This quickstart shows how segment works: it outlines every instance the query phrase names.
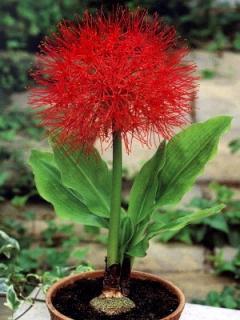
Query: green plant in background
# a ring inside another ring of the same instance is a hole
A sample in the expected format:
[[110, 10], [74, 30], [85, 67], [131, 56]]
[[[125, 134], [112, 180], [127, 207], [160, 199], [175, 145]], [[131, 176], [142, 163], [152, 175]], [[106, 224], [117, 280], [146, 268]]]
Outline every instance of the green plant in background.
[[15, 150], [10, 147], [2, 146], [0, 149], [0, 167], [1, 171], [0, 178], [0, 196], [2, 197], [2, 201], [6, 196], [8, 198], [16, 195], [20, 195], [35, 194], [35, 188], [33, 180], [33, 176], [28, 167], [27, 166], [24, 151], [22, 150]]
[[20, 1], [16, 0], [7, 0], [1, 1], [0, 8], [1, 31], [0, 35], [2, 40], [0, 49], [22, 49], [35, 50], [37, 45], [43, 36], [45, 34], [50, 31], [49, 29], [53, 27], [61, 18], [72, 18], [74, 12], [81, 14], [86, 7], [89, 1], [67, 0], [61, 0], [57, 2], [52, 0], [42, 0], [38, 2], [31, 0]]
[[26, 87], [28, 83], [29, 78], [28, 77], [29, 66], [33, 63], [33, 59], [34, 59], [33, 55], [23, 51], [19, 51], [17, 52], [13, 51], [5, 52], [4, 51], [0, 53], [0, 73], [1, 71], [0, 80], [1, 90], [8, 92], [14, 92], [26, 90]]
[[[125, 5], [132, 9], [136, 9], [139, 6], [146, 8], [152, 13], [156, 10], [169, 23], [174, 24], [180, 33], [184, 35], [192, 44], [197, 45], [205, 43], [212, 39], [211, 48], [217, 50], [230, 46], [239, 51], [239, 34], [238, 23], [240, 15], [239, 5], [232, 6], [226, 2], [221, 3], [215, 0], [199, 0], [187, 1], [171, 0], [167, 2], [163, 0], [153, 0], [149, 1], [143, 0], [137, 0], [129, 1], [119, 1], [120, 4]], [[86, 9], [95, 10], [102, 6], [106, 9], [111, 9], [112, 5], [112, 1], [108, 1], [100, 2], [84, 0], [61, 0], [57, 2], [52, 0], [45, 0], [38, 2], [31, 0], [22, 1], [12, 0], [2, 0], [0, 6], [0, 12], [1, 28], [0, 35], [3, 40], [1, 43], [1, 50], [18, 49], [25, 49], [29, 51], [35, 51], [37, 46], [43, 35], [50, 31], [59, 20], [63, 18], [73, 18], [74, 13], [80, 14]]]
[[233, 154], [239, 152], [240, 150], [240, 138], [239, 138], [232, 140], [229, 145], [230, 149]]
[[[31, 0], [20, 1], [16, 0], [2, 0], [0, 4], [0, 19], [1, 23], [0, 34], [1, 41], [0, 46], [0, 105], [4, 105], [7, 101], [10, 93], [24, 90], [29, 85], [28, 68], [34, 57], [26, 52], [36, 52], [38, 44], [45, 34], [54, 29], [57, 22], [64, 18], [72, 19], [75, 14], [81, 15], [85, 9], [94, 11], [102, 6], [106, 10], [112, 9], [112, 1], [66, 0], [42, 0], [38, 2]], [[195, 47], [206, 47], [212, 51], [221, 51], [229, 48], [239, 51], [240, 45], [239, 37], [240, 33], [239, 29], [240, 9], [239, 4], [232, 6], [227, 3], [221, 3], [215, 0], [199, 0], [187, 1], [171, 0], [166, 2], [165, 0], [155, 0], [147, 1], [143, 0], [127, 1], [118, 1], [118, 3], [127, 6], [133, 10], [140, 6], [148, 9], [150, 13], [157, 11], [163, 18], [168, 23], [175, 25], [178, 31]]]
[[222, 292], [211, 291], [204, 300], [196, 299], [195, 299], [191, 302], [204, 305], [209, 305], [215, 307], [219, 307], [231, 309], [240, 309], [240, 288], [237, 284], [236, 286], [228, 286], [223, 289]]
[[9, 111], [7, 110], [1, 113], [0, 118], [0, 139], [7, 141], [11, 141], [15, 140], [17, 135], [22, 137], [26, 139], [27, 138], [31, 138], [35, 140], [41, 140], [43, 133], [43, 129], [38, 127], [38, 123], [35, 118], [34, 120], [32, 114], [28, 110], [22, 111], [17, 110], [17, 107]]
[[0, 46], [0, 107], [3, 107], [9, 102], [8, 95], [14, 92], [24, 91], [29, 84], [29, 70], [30, 66], [33, 62], [33, 55], [29, 52], [35, 52], [39, 43], [42, 39], [43, 35], [53, 28], [58, 21], [63, 18], [73, 18], [73, 13], [81, 14], [87, 7], [89, 1], [80, 0], [63, 0], [57, 1], [51, 0], [42, 0], [38, 2], [31, 0], [20, 1], [16, 0], [2, 0], [0, 4], [0, 22], [1, 20], [0, 37], [1, 41]]
[[216, 77], [217, 73], [215, 70], [206, 68], [207, 69], [202, 69], [201, 71], [201, 75], [202, 79], [209, 80], [210, 80]]
[[[34, 235], [26, 229], [21, 221], [15, 232], [15, 236], [20, 240], [10, 237], [5, 231], [0, 230], [0, 286], [6, 294], [6, 306], [14, 313], [17, 309], [22, 301], [26, 300], [34, 304], [34, 298], [29, 298], [29, 295], [33, 289], [38, 287], [45, 291], [56, 281], [63, 277], [76, 272], [78, 273], [93, 270], [91, 266], [86, 263], [86, 258], [87, 249], [77, 249], [79, 239], [73, 235], [73, 225], [57, 225], [51, 221], [43, 231], [41, 239], [35, 239], [39, 245], [34, 247], [33, 243]], [[1, 222], [3, 227], [13, 233], [13, 224], [9, 227], [7, 219]], [[35, 215], [31, 214], [31, 219], [36, 219]]]
[[227, 275], [232, 277], [235, 279], [239, 279], [240, 277], [240, 248], [237, 253], [235, 255], [231, 260], [226, 260], [224, 256], [224, 251], [220, 251], [218, 252], [214, 255], [209, 256], [209, 261], [211, 261], [213, 265], [215, 273], [219, 275]]
[[240, 32], [237, 32], [235, 35], [233, 45], [235, 50], [240, 51]]
[[185, 0], [184, 1], [174, 0], [167, 1], [162, 0], [158, 1], [154, 0], [150, 1], [138, 0], [133, 1], [128, 1], [127, 5], [133, 9], [139, 6], [145, 7], [149, 9], [152, 14], [156, 10], [169, 23], [174, 24], [177, 28], [177, 30], [187, 38], [193, 46], [207, 46], [208, 49], [212, 51], [220, 51], [224, 49], [232, 48], [235, 50], [239, 50], [239, 27], [238, 23], [240, 16], [240, 10], [239, 3], [233, 6], [227, 1], [220, 2], [215, 0], [195, 0], [191, 1]]
[[26, 155], [28, 144], [41, 139], [43, 135], [43, 130], [38, 126], [38, 122], [33, 118], [31, 113], [27, 110], [19, 110], [16, 106], [2, 111], [0, 118], [0, 141], [1, 139], [0, 149], [0, 201], [5, 197], [9, 198], [14, 196], [14, 195], [30, 197], [36, 193], [32, 175], [26, 162]]
[[[201, 243], [211, 248], [222, 246], [227, 244], [238, 248], [240, 244], [240, 236], [239, 232], [240, 224], [240, 201], [234, 199], [235, 194], [233, 190], [223, 185], [220, 185], [216, 183], [212, 183], [209, 187], [210, 191], [212, 191], [214, 195], [210, 198], [193, 198], [185, 208], [176, 210], [178, 215], [186, 216], [192, 212], [192, 210], [209, 208], [222, 203], [226, 204], [223, 213], [223, 214], [207, 218], [183, 229], [179, 232], [177, 231], [167, 232], [159, 237], [159, 240], [165, 242], [172, 240], [182, 241], [186, 243]], [[175, 215], [174, 211], [168, 211], [162, 212], [163, 216], [170, 214]]]
[[[14, 277], [20, 281], [23, 279], [18, 272], [15, 272], [15, 267], [12, 265], [8, 266], [7, 263], [0, 263], [0, 283], [2, 287], [6, 289], [6, 301], [5, 305], [11, 310], [13, 314], [20, 304], [20, 300], [16, 293], [15, 289], [14, 289], [13, 285], [8, 282], [8, 279], [13, 278], [14, 273]], [[14, 261], [18, 254], [20, 250], [20, 246], [16, 240], [10, 237], [4, 232], [0, 230], [0, 257], [4, 257], [6, 262], [10, 260]]]
[[217, 32], [214, 38], [207, 46], [207, 50], [214, 52], [220, 52], [229, 47], [229, 42], [227, 36], [221, 31], [217, 31]]
[[[1, 221], [3, 232], [12, 233], [11, 234], [18, 242], [21, 249], [21, 254], [15, 260], [15, 264], [25, 273], [36, 272], [40, 273], [54, 269], [56, 267], [64, 267], [71, 261], [84, 261], [84, 258], [87, 252], [87, 249], [78, 249], [79, 241], [79, 237], [76, 237], [73, 225], [66, 224], [60, 225], [52, 221], [48, 222], [46, 228], [41, 232], [41, 236], [39, 237], [33, 233], [36, 229], [33, 223], [30, 231], [26, 228], [26, 223], [31, 221], [36, 223], [36, 214], [33, 212], [26, 212], [26, 211], [21, 214], [25, 219], [15, 221], [11, 224], [11, 219], [6, 218]], [[34, 238], [38, 244], [34, 245], [33, 243]]]

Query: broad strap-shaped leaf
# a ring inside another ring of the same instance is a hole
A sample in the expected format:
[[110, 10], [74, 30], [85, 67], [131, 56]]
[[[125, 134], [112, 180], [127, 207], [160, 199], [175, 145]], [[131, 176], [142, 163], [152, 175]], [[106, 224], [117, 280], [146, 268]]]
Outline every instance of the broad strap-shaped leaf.
[[180, 231], [184, 227], [189, 224], [193, 223], [202, 219], [218, 213], [224, 208], [224, 205], [218, 205], [209, 209], [199, 210], [195, 212], [182, 215], [182, 213], [178, 216], [176, 216], [176, 212], [174, 212], [162, 215], [156, 212], [154, 216], [154, 220], [149, 225], [145, 233], [145, 237], [138, 243], [133, 246], [128, 248], [128, 255], [136, 257], [136, 256], [141, 257], [145, 256], [147, 250], [149, 246], [149, 240], [161, 233], [172, 231]]
[[[155, 199], [158, 186], [158, 173], [164, 165], [165, 155], [165, 142], [163, 142], [158, 149], [151, 159], [145, 163], [140, 171], [136, 177], [130, 193], [130, 198], [128, 211], [128, 215], [131, 220], [125, 223], [132, 223], [133, 231], [129, 239], [129, 233], [125, 233], [122, 237], [122, 243], [124, 244], [124, 248], [127, 248], [127, 246], [132, 246], [142, 240], [144, 236], [144, 232], [146, 227], [150, 220], [154, 209]], [[130, 226], [127, 227], [130, 229]]]
[[144, 238], [142, 241], [133, 246], [128, 248], [127, 255], [128, 255], [132, 257], [145, 257], [147, 253], [147, 251], [149, 247], [149, 240], [148, 238]]
[[133, 184], [130, 194], [128, 213], [134, 225], [138, 224], [151, 215], [153, 211], [158, 185], [158, 174], [161, 169], [164, 165], [165, 157], [165, 142], [163, 142], [158, 149], [152, 158], [144, 164], [142, 168], [136, 177]]
[[147, 234], [148, 239], [150, 239], [154, 237], [160, 233], [171, 231], [178, 231], [182, 229], [184, 227], [189, 224], [200, 220], [218, 213], [226, 206], [222, 204], [221, 205], [217, 205], [211, 208], [201, 210], [197, 210], [196, 212], [189, 213], [183, 216], [178, 217], [177, 218], [175, 213], [172, 214], [172, 216], [168, 214], [165, 215], [165, 221], [163, 221], [161, 214], [155, 216], [154, 222], [148, 227]]
[[225, 116], [219, 116], [202, 123], [194, 124], [176, 135], [169, 142], [166, 147], [166, 157], [165, 164], [158, 176], [159, 181], [159, 185], [156, 198], [156, 207], [164, 205], [175, 204], [180, 201], [183, 196], [193, 184], [196, 178], [203, 170], [207, 162], [213, 157], [217, 150], [217, 146], [221, 135], [229, 128], [231, 121], [231, 117]]
[[46, 152], [41, 152], [33, 149], [29, 162], [30, 166], [31, 165], [35, 178], [36, 185], [40, 195], [47, 201], [52, 204], [57, 214], [62, 218], [72, 221], [91, 226], [106, 227], [108, 223], [108, 220], [97, 216], [89, 211], [89, 210], [82, 202], [80, 198], [76, 192], [62, 184], [61, 177], [60, 173], [54, 161], [53, 154]]
[[62, 146], [53, 145], [54, 158], [61, 173], [62, 181], [64, 185], [78, 192], [81, 197], [82, 202], [87, 206], [89, 210], [99, 216], [105, 217], [109, 217], [110, 207], [111, 185], [111, 175], [105, 162], [101, 158], [97, 150], [88, 155], [81, 151], [69, 152]]
[[128, 214], [124, 214], [125, 215], [122, 215], [121, 224], [121, 228], [120, 247], [120, 259], [122, 260], [123, 258], [130, 241], [134, 233], [134, 227], [131, 219]]

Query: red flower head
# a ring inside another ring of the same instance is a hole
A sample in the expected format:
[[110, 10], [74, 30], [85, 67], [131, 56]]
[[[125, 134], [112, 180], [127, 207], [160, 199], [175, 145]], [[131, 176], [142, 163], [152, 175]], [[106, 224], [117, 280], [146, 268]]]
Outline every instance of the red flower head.
[[132, 13], [124, 9], [118, 9], [107, 17], [100, 13], [93, 17], [87, 12], [79, 22], [63, 22], [59, 24], [58, 31], [44, 41], [41, 45], [41, 51], [37, 59], [37, 69], [33, 73], [33, 77], [38, 86], [32, 90], [30, 101], [37, 109], [43, 125], [52, 133], [57, 134], [59, 143], [65, 143], [74, 148], [82, 147], [90, 150], [97, 138], [102, 142], [110, 139], [113, 132], [121, 132], [127, 151], [131, 146], [132, 137], [147, 145], [151, 145], [152, 132], [165, 139], [169, 139], [172, 135], [175, 128], [186, 124], [187, 115], [191, 112], [191, 100], [195, 98], [196, 88], [196, 79], [193, 75], [196, 66], [191, 63], [183, 62], [183, 58], [188, 54], [188, 49], [184, 46], [178, 48], [175, 28], [161, 24], [157, 16], [149, 17], [146, 12], [139, 11]]

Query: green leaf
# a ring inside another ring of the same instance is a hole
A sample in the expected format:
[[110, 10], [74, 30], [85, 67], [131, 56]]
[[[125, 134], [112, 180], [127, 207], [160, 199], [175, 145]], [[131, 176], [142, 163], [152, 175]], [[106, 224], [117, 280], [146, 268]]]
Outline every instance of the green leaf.
[[123, 258], [130, 241], [134, 233], [134, 227], [131, 218], [128, 216], [130, 215], [124, 215], [121, 221], [121, 230], [120, 249], [120, 255], [121, 259]]
[[12, 284], [8, 287], [6, 301], [4, 304], [4, 305], [14, 312], [15, 311], [16, 311], [19, 306], [21, 302], [17, 296], [17, 295]]
[[[150, 239], [163, 232], [175, 231], [179, 231], [180, 230], [187, 225], [191, 223], [195, 222], [212, 215], [219, 213], [225, 206], [223, 205], [218, 205], [211, 208], [197, 211], [183, 216], [178, 217], [173, 215], [168, 222], [164, 221], [163, 220], [161, 216], [162, 215], [155, 215], [155, 220], [149, 227], [147, 231], [147, 235], [148, 239]], [[167, 215], [164, 216], [167, 218]]]
[[0, 230], [0, 254], [1, 254], [5, 255], [8, 259], [13, 258], [19, 253], [20, 249], [20, 247], [18, 241], [13, 238], [12, 238], [5, 233], [4, 231]]
[[158, 173], [164, 165], [165, 157], [165, 142], [163, 142], [158, 149], [152, 158], [144, 164], [142, 168], [136, 177], [130, 194], [130, 199], [128, 211], [128, 215], [131, 219], [133, 228], [131, 238], [126, 238], [126, 233], [122, 241], [124, 245], [124, 249], [128, 250], [127, 245], [130, 247], [135, 247], [135, 244], [142, 240], [145, 236], [144, 232], [151, 218], [154, 208], [156, 194], [158, 186]]
[[79, 262], [79, 261], [83, 261], [86, 260], [86, 256], [89, 250], [87, 249], [89, 248], [85, 248], [81, 249], [76, 249], [71, 253], [71, 257]]
[[156, 198], [156, 207], [178, 203], [184, 195], [193, 184], [198, 175], [202, 172], [207, 162], [215, 155], [220, 137], [229, 127], [231, 122], [231, 117], [225, 116], [219, 116], [202, 123], [194, 124], [178, 134], [167, 144], [166, 151], [166, 159], [165, 164], [158, 176], [159, 181], [159, 185]]
[[[9, 276], [8, 265], [3, 263], [0, 263], [0, 295], [3, 291], [2, 292], [3, 287], [3, 283], [2, 285], [3, 279], [3, 278], [6, 279], [4, 278]], [[5, 285], [5, 282], [4, 283]]]
[[240, 151], [240, 138], [233, 140], [229, 143], [229, 147], [230, 147], [232, 153], [236, 153], [236, 152]]
[[141, 257], [145, 256], [149, 245], [149, 240], [158, 235], [162, 233], [168, 232], [179, 231], [184, 227], [189, 224], [217, 213], [221, 211], [224, 207], [224, 205], [219, 205], [209, 209], [201, 210], [192, 213], [186, 214], [180, 213], [180, 217], [176, 215], [176, 212], [172, 212], [171, 214], [165, 214], [164, 216], [158, 213], [155, 214], [153, 220], [145, 232], [145, 237], [138, 243], [129, 248], [127, 253], [128, 255], [136, 257], [136, 256]]
[[223, 203], [227, 204], [228, 203], [232, 200], [234, 195], [234, 191], [230, 188], [223, 185], [221, 185], [217, 183], [214, 182], [209, 185], [209, 188], [215, 192], [216, 196], [216, 200]]
[[237, 32], [235, 35], [233, 43], [234, 49], [240, 51], [240, 32]]
[[94, 268], [92, 266], [88, 265], [80, 265], [76, 267], [76, 269], [72, 272], [70, 273], [72, 274], [76, 274], [92, 271], [94, 271]]
[[204, 221], [204, 223], [217, 230], [219, 230], [227, 234], [230, 232], [228, 225], [224, 216], [222, 215], [217, 215], [217, 216], [209, 218], [206, 218]]
[[107, 220], [99, 217], [90, 212], [88, 208], [84, 205], [76, 192], [69, 188], [65, 187], [62, 183], [60, 173], [54, 161], [53, 154], [46, 152], [41, 152], [33, 149], [29, 162], [32, 168], [35, 178], [36, 185], [39, 192], [42, 197], [53, 205], [57, 213], [61, 218], [70, 220], [70, 221], [92, 226], [106, 227], [107, 223]]
[[134, 257], [145, 257], [148, 249], [149, 247], [149, 239], [145, 238], [140, 242], [132, 247], [129, 247], [128, 251], [127, 252], [128, 255]]
[[224, 307], [230, 309], [236, 309], [238, 305], [234, 298], [234, 297], [229, 294], [230, 295], [226, 295], [223, 300], [222, 302]]
[[[5, 294], [7, 291], [7, 278], [4, 278], [8, 276], [7, 270], [8, 272], [8, 267], [5, 265], [1, 263], [0, 264], [0, 294]], [[3, 273], [6, 272], [6, 274]]]
[[132, 220], [135, 226], [138, 224], [151, 214], [152, 214], [154, 206], [156, 194], [158, 186], [158, 181], [157, 177], [158, 173], [164, 165], [165, 155], [165, 141], [159, 147], [155, 154], [150, 160], [146, 162], [136, 177], [133, 186], [131, 190], [129, 204], [128, 213]]
[[7, 180], [9, 177], [9, 173], [5, 172], [1, 172], [0, 175], [0, 187], [4, 185], [4, 184]]
[[220, 297], [219, 293], [215, 291], [211, 291], [208, 295], [207, 297], [209, 304], [209, 305], [213, 306], [220, 307], [220, 301], [219, 303]]
[[24, 207], [26, 204], [29, 198], [29, 195], [21, 196], [15, 195], [11, 200], [11, 204], [16, 207]]
[[87, 206], [89, 210], [99, 216], [105, 217], [109, 217], [110, 207], [111, 183], [111, 175], [105, 162], [101, 158], [96, 149], [92, 154], [88, 155], [81, 151], [69, 152], [64, 148], [54, 145], [53, 148], [55, 161], [60, 171], [63, 184], [68, 187], [78, 192], [81, 197], [81, 201]]
[[216, 71], [211, 69], [205, 68], [207, 69], [202, 69], [201, 72], [201, 77], [204, 79], [209, 80], [214, 78], [215, 76], [216, 78]]

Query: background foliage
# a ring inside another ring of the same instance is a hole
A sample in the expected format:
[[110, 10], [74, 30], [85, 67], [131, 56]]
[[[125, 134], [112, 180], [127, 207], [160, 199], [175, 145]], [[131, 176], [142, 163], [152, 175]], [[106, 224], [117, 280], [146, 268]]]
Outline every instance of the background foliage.
[[[204, 41], [215, 40], [223, 45], [236, 49], [240, 49], [240, 31], [239, 27], [240, 13], [240, 6], [232, 7], [226, 2], [221, 2], [214, 0], [194, 0], [190, 1], [186, 0], [172, 0], [168, 1], [160, 0], [152, 0], [148, 1], [142, 0], [136, 1], [117, 1], [121, 4], [133, 9], [139, 6], [148, 9], [150, 13], [157, 12], [168, 22], [175, 25], [180, 33], [196, 46], [202, 45]], [[0, 50], [17, 49], [24, 49], [34, 52], [39, 42], [44, 35], [49, 32], [60, 19], [65, 18], [73, 18], [74, 14], [81, 14], [87, 8], [93, 11], [101, 7], [108, 9], [112, 7], [113, 1], [68, 0], [62, 0], [58, 1], [50, 0], [43, 0], [39, 1], [29, 0], [22, 1], [14, 0], [2, 0], [0, 6], [0, 15], [1, 25], [0, 36], [3, 40], [0, 45]]]
[[[43, 0], [39, 1], [29, 0], [22, 1], [14, 0], [2, 0], [0, 4], [0, 50], [5, 52], [0, 57], [0, 96], [5, 92], [22, 90], [26, 87], [28, 78], [27, 71], [33, 59], [30, 55], [23, 52], [24, 51], [31, 53], [36, 52], [39, 43], [44, 36], [54, 29], [58, 21], [64, 18], [73, 19], [76, 14], [80, 15], [87, 9], [94, 11], [102, 7], [107, 11], [112, 7], [113, 1], [67, 0]], [[165, 21], [176, 26], [178, 32], [189, 41], [192, 47], [204, 47], [213, 51], [217, 51], [225, 49], [240, 50], [240, 4], [233, 7], [226, 2], [213, 0], [194, 0], [190, 1], [186, 0], [171, 0], [167, 1], [163, 0], [140, 1], [136, 0], [134, 1], [118, 1], [118, 3], [127, 6], [132, 10], [140, 6], [148, 9], [150, 13], [158, 12], [163, 19]]]
[[[174, 214], [188, 215], [193, 211], [197, 209], [204, 209], [212, 207], [218, 204], [224, 203], [226, 206], [222, 213], [213, 217], [204, 219], [198, 223], [186, 227], [179, 232], [176, 231], [165, 233], [158, 239], [164, 242], [172, 240], [184, 242], [189, 244], [200, 243], [211, 249], [217, 247], [221, 247], [225, 245], [229, 245], [237, 248], [240, 247], [240, 201], [234, 198], [235, 194], [232, 189], [223, 185], [212, 183], [209, 187], [213, 194], [212, 198], [202, 197], [197, 197], [192, 199], [186, 207], [178, 210]], [[166, 211], [162, 213], [168, 215], [170, 211]]]

